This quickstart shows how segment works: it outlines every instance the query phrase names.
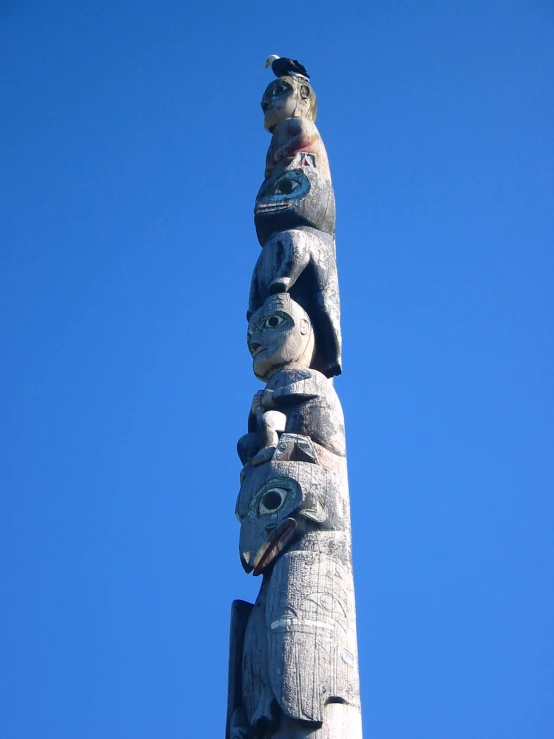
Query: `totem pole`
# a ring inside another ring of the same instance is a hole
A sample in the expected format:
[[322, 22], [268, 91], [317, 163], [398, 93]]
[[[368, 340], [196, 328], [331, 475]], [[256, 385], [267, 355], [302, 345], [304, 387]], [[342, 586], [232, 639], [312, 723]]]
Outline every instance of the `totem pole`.
[[232, 606], [226, 739], [358, 739], [362, 737], [344, 420], [332, 377], [341, 373], [340, 307], [335, 252], [335, 204], [327, 154], [315, 124], [317, 101], [305, 69], [295, 61], [269, 57], [277, 77], [267, 88], [261, 101], [265, 126], [272, 136], [266, 159], [265, 179], [256, 197], [254, 218], [257, 237], [262, 248], [253, 273], [249, 298], [247, 344], [253, 359], [253, 373], [266, 386], [254, 395], [248, 419], [248, 431], [237, 443], [242, 467], [236, 513], [240, 526], [239, 555], [245, 572], [261, 576], [261, 588], [255, 604], [235, 600]]

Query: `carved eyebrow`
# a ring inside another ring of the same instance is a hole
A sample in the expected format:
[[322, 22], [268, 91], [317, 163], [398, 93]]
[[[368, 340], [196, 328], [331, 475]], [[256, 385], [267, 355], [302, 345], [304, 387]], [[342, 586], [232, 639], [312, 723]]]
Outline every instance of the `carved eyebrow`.
[[[252, 328], [247, 330], [247, 336], [250, 337], [254, 331], [259, 331], [263, 330], [265, 322], [267, 321], [267, 319], [274, 315], [281, 314], [278, 310], [271, 313], [263, 315], [255, 324], [253, 324]], [[286, 314], [282, 314], [283, 319], [287, 317]]]

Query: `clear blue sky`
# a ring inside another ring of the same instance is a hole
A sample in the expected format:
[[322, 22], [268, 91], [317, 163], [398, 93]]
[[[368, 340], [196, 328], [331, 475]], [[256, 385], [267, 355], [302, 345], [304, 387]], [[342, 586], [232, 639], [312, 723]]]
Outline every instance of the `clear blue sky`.
[[269, 53], [298, 58], [309, 69], [319, 100], [319, 125], [330, 156], [338, 207], [337, 243], [343, 312], [344, 374], [336, 383], [347, 420], [365, 734], [370, 739], [549, 739], [554, 735], [554, 468], [553, 459], [554, 7], [550, 0], [461, 0], [270, 3], [238, 2], [4, 0], [0, 4], [1, 79], [2, 454], [0, 510], [0, 738], [5, 739], [182, 739], [222, 737], [226, 697], [229, 610], [232, 598], [254, 599], [260, 581], [243, 574], [237, 554], [238, 526], [234, 514], [240, 464], [235, 452], [257, 382], [245, 347], [245, 312], [251, 271], [259, 251], [251, 215], [268, 142], [258, 101], [272, 75], [262, 65]]

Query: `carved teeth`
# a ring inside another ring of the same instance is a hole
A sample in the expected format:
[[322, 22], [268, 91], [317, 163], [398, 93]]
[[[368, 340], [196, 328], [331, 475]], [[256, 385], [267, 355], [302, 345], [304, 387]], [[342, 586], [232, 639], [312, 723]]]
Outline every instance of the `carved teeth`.
[[274, 210], [282, 210], [287, 209], [291, 207], [291, 202], [276, 202], [274, 203], [266, 203], [268, 204], [261, 203], [257, 205], [256, 204], [255, 213], [258, 213], [263, 211]]

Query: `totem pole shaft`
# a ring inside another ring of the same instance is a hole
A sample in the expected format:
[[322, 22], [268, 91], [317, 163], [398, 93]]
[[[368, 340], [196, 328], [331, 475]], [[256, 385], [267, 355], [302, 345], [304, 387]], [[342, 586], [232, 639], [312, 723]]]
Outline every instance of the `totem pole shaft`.
[[350, 514], [343, 412], [331, 378], [341, 373], [340, 305], [335, 254], [335, 202], [326, 150], [315, 124], [316, 98], [308, 78], [291, 71], [304, 68], [291, 60], [280, 59], [271, 66], [280, 76], [267, 87], [262, 99], [265, 127], [273, 135], [266, 158], [265, 177], [255, 201], [255, 230], [262, 249], [253, 272], [248, 309], [248, 343], [255, 375], [265, 386], [253, 396], [246, 433], [237, 444], [243, 467], [236, 511], [240, 524], [239, 553], [244, 570], [262, 578], [256, 604], [236, 600], [232, 606], [226, 739], [362, 739], [354, 593], [351, 554]]

